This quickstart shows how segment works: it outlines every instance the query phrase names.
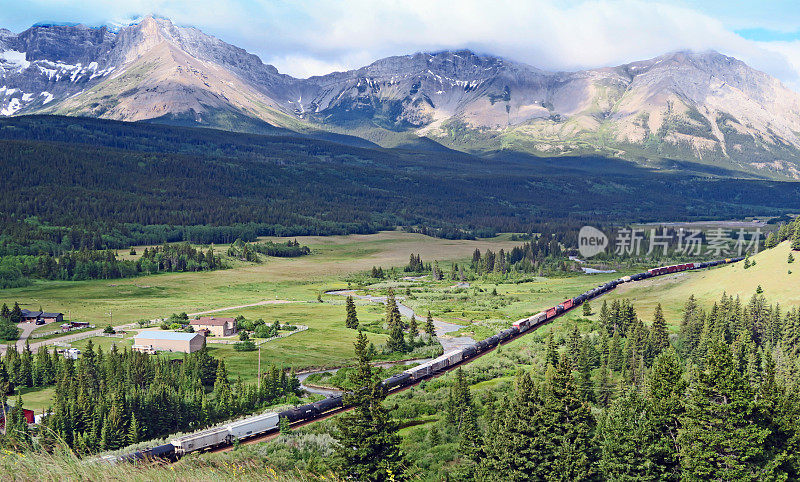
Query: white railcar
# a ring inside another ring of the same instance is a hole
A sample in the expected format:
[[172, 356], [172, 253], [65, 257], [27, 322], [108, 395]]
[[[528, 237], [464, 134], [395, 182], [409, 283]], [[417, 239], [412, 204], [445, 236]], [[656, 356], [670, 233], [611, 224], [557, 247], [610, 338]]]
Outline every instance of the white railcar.
[[405, 371], [410, 375], [413, 380], [417, 380], [425, 377], [430, 374], [432, 366], [436, 360], [432, 360], [409, 369]]
[[180, 455], [226, 443], [229, 441], [229, 432], [226, 426], [214, 428], [191, 434], [180, 437], [171, 442], [174, 447], [177, 454]]
[[529, 318], [529, 327], [534, 327], [539, 323], [543, 322], [546, 318], [547, 316], [545, 312], [540, 312], [536, 314]]
[[226, 426], [230, 436], [234, 439], [246, 438], [254, 434], [266, 432], [277, 428], [279, 424], [279, 413], [272, 412], [231, 423]]

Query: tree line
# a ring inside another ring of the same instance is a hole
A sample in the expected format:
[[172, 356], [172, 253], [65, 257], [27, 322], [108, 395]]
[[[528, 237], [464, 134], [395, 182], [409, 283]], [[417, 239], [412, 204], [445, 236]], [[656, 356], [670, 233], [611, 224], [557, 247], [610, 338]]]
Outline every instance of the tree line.
[[[189, 432], [238, 415], [249, 413], [282, 400], [293, 399], [299, 394], [299, 382], [296, 377], [274, 367], [267, 367], [260, 385], [244, 383], [241, 379], [231, 380], [224, 363], [211, 356], [205, 347], [178, 360], [169, 360], [113, 347], [106, 354], [90, 341], [78, 360], [67, 359], [43, 346], [34, 356], [27, 347], [20, 355], [12, 346], [0, 365], [0, 402], [4, 402], [7, 396], [24, 387], [55, 387], [54, 401], [37, 432], [37, 444], [50, 451], [61, 442], [83, 455], [117, 448], [178, 432]], [[6, 434], [4, 443], [17, 447], [30, 446], [31, 436], [26, 427]], [[16, 409], [22, 406], [19, 396]]]
[[186, 243], [178, 243], [146, 248], [140, 257], [134, 260], [119, 259], [115, 250], [87, 250], [69, 251], [57, 256], [46, 254], [33, 256], [29, 255], [5, 256], [0, 257], [0, 287], [24, 286], [30, 278], [53, 280], [64, 280], [77, 281], [81, 280], [126, 278], [146, 274], [169, 272], [203, 271], [224, 268], [224, 264], [219, 256], [215, 255], [211, 247], [205, 252]]
[[670, 337], [660, 305], [650, 326], [643, 324], [629, 300], [605, 304], [596, 331], [582, 334], [575, 327], [559, 342], [550, 332], [537, 365], [544, 371], [518, 370], [511, 392], [482, 391], [476, 398], [468, 386], [485, 378], [478, 372], [457, 373], [451, 380], [447, 398], [442, 405], [446, 419], [427, 431], [436, 444], [455, 443], [454, 465], [447, 469], [449, 477], [460, 480], [494, 480], [501, 472], [505, 480], [796, 480], [800, 475], [800, 389], [800, 312], [796, 309], [785, 311], [756, 294], [746, 304], [727, 294], [705, 311], [692, 296], [685, 304], [678, 335]]
[[[250, 241], [261, 235], [282, 235], [367, 233], [400, 226], [442, 237], [488, 236], [497, 232], [556, 232], [598, 222], [641, 219], [692, 217], [736, 217], [752, 211], [756, 207], [728, 201], [745, 188], [758, 202], [759, 211], [778, 215], [794, 207], [799, 190], [794, 184], [761, 181], [715, 180], [637, 172], [610, 180], [596, 174], [602, 169], [570, 172], [500, 158], [493, 160], [505, 168], [487, 170], [485, 160], [453, 151], [433, 153], [377, 150], [312, 139], [277, 136], [230, 135], [199, 129], [134, 126], [98, 120], [31, 117], [3, 120], [0, 130], [0, 153], [6, 194], [0, 202], [0, 253], [32, 255], [78, 249], [98, 249], [167, 242], [228, 243], [240, 238]], [[582, 165], [592, 166], [594, 159], [582, 159]], [[366, 166], [362, 169], [348, 169], [354, 165]], [[594, 196], [582, 195], [589, 188]]]
[[245, 261], [256, 262], [261, 262], [257, 254], [261, 254], [272, 257], [298, 257], [308, 255], [312, 252], [307, 246], [302, 246], [295, 240], [290, 240], [284, 243], [276, 243], [271, 241], [254, 243], [248, 243], [238, 238], [228, 249], [228, 255]]

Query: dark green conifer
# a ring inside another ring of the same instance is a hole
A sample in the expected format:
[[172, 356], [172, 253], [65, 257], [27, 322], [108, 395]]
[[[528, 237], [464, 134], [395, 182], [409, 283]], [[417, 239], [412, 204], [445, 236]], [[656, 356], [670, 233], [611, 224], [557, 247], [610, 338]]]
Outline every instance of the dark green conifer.
[[426, 320], [425, 331], [430, 337], [435, 337], [436, 335], [434, 321], [430, 311], [428, 311]]
[[654, 317], [650, 338], [651, 342], [651, 348], [654, 356], [656, 356], [668, 347], [669, 347], [669, 335], [667, 331], [665, 318], [664, 317], [660, 302], [656, 307]]
[[705, 368], [699, 375], [696, 385], [691, 388], [685, 414], [681, 419], [682, 426], [678, 438], [681, 449], [682, 478], [688, 480], [768, 480], [773, 478], [775, 469], [765, 442], [772, 432], [764, 424], [763, 406], [754, 396], [752, 389], [736, 368], [730, 347], [719, 341], [714, 341], [709, 348]]
[[354, 347], [358, 363], [357, 368], [349, 372], [349, 380], [354, 389], [346, 395], [346, 403], [354, 408], [336, 419], [336, 437], [340, 443], [336, 446], [336, 458], [334, 464], [337, 473], [341, 478], [369, 482], [380, 482], [388, 480], [395, 480], [399, 481], [407, 479], [407, 464], [399, 447], [400, 443], [396, 424], [382, 405], [386, 395], [383, 386], [378, 378], [374, 376], [367, 351], [368, 339], [363, 333], [359, 333]]
[[347, 328], [354, 329], [358, 329], [359, 322], [357, 316], [356, 308], [355, 303], [352, 296], [348, 296], [346, 300], [346, 319], [345, 324]]

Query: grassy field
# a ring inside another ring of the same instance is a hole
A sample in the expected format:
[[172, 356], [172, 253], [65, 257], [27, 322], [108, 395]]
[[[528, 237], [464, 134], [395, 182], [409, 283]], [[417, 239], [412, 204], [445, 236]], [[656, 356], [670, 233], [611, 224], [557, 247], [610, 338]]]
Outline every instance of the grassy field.
[[[311, 247], [312, 255], [298, 258], [269, 258], [261, 264], [240, 264], [232, 269], [193, 273], [171, 273], [116, 280], [99, 280], [79, 282], [39, 281], [31, 286], [0, 291], [0, 301], [11, 305], [17, 300], [22, 307], [41, 306], [46, 310], [70, 313], [74, 321], [88, 321], [105, 326], [112, 312], [114, 324], [166, 316], [174, 312], [194, 312], [277, 299], [303, 301], [314, 300], [319, 292], [329, 288], [346, 286], [338, 277], [350, 273], [367, 270], [374, 266], [403, 266], [411, 253], [419, 253], [426, 260], [447, 260], [467, 258], [476, 248], [498, 250], [520, 244], [509, 240], [507, 235], [479, 241], [438, 239], [420, 235], [393, 231], [369, 235], [296, 238], [300, 243]], [[268, 238], [284, 243], [288, 238]]]
[[[44, 389], [24, 388], [22, 390], [23, 406], [34, 411], [35, 413], [39, 414], [48, 408], [52, 406], [52, 399], [55, 392], [55, 387], [49, 387]], [[12, 396], [12, 402], [15, 400]]]
[[[283, 338], [269, 341], [260, 345], [261, 351], [262, 368], [272, 364], [282, 367], [300, 370], [316, 367], [334, 367], [349, 363], [353, 356], [353, 343], [356, 332], [344, 327], [344, 299], [338, 299], [322, 303], [296, 303], [259, 306], [219, 313], [220, 316], [244, 316], [249, 319], [263, 318], [270, 325], [276, 320], [283, 323], [308, 325], [308, 330]], [[232, 345], [212, 343], [207, 345], [212, 355], [225, 361], [232, 376], [241, 376], [244, 381], [252, 381], [256, 379], [258, 363], [258, 351], [246, 352], [236, 351]], [[115, 344], [121, 347], [132, 347], [134, 332], [129, 332], [122, 338], [97, 336], [72, 343], [72, 347], [85, 350], [90, 339], [95, 347], [108, 351]], [[361, 322], [368, 322], [383, 318], [383, 309], [380, 305], [359, 301], [357, 305]], [[386, 335], [367, 333], [369, 339], [377, 345], [384, 344]], [[183, 357], [180, 353], [162, 354], [170, 358]]]
[[[746, 303], [760, 285], [764, 291], [764, 295], [770, 303], [779, 302], [784, 309], [800, 305], [800, 260], [792, 264], [786, 263], [790, 251], [788, 241], [774, 248], [763, 251], [751, 258], [758, 264], [745, 270], [743, 262], [702, 271], [682, 273], [624, 285], [606, 296], [610, 303], [613, 299], [628, 298], [633, 300], [640, 318], [651, 323], [656, 304], [661, 303], [668, 323], [675, 329], [679, 323], [681, 311], [687, 299], [693, 294], [702, 305], [709, 307], [714, 301], [718, 301], [723, 292], [741, 297]], [[796, 252], [795, 258], [800, 258]]]

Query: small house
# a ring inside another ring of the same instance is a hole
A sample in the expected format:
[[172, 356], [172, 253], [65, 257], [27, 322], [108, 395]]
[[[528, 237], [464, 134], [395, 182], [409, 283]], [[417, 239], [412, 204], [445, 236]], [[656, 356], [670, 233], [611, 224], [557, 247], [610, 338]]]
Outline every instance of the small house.
[[212, 317], [202, 317], [190, 321], [190, 325], [194, 328], [195, 331], [202, 330], [206, 330], [218, 337], [222, 337], [234, 335], [237, 331], [236, 326], [236, 322], [234, 318]]
[[59, 323], [63, 323], [63, 313], [51, 313], [40, 311], [35, 311], [23, 309], [21, 311], [23, 322], [31, 322], [39, 325], [47, 323], [51, 323], [55, 322]]

